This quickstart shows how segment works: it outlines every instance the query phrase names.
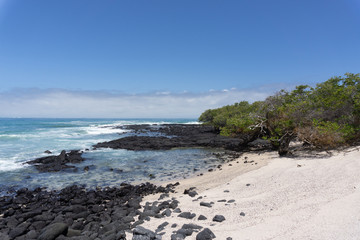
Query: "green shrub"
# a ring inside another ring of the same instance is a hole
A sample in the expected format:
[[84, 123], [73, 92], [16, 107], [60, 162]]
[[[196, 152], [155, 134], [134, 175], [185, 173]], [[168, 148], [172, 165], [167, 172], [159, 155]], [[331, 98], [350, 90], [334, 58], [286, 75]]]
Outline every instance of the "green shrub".
[[297, 137], [315, 146], [322, 148], [331, 148], [360, 140], [360, 74], [354, 74], [348, 73], [343, 77], [334, 77], [322, 83], [317, 84], [315, 88], [304, 85], [297, 86], [294, 90], [290, 92], [282, 90], [262, 101], [251, 103], [244, 101], [212, 110], [207, 110], [199, 117], [199, 121], [212, 125], [218, 129], [222, 135], [231, 136], [240, 136], [244, 134], [255, 135], [271, 140], [275, 146], [286, 148], [291, 139]]

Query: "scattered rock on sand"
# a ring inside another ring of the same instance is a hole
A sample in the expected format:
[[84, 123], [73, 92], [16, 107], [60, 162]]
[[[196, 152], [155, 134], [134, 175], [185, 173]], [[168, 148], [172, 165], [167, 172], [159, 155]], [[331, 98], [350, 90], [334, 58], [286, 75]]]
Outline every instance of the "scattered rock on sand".
[[215, 218], [214, 216], [213, 221], [218, 222], [223, 222], [225, 219], [226, 218], [222, 215], [215, 215]]
[[183, 212], [179, 214], [178, 217], [186, 218], [187, 219], [191, 219], [195, 217], [197, 215], [194, 213], [187, 212]]
[[160, 231], [164, 230], [164, 228], [170, 223], [167, 222], [165, 222], [161, 224], [157, 227], [156, 232], [160, 232]]
[[157, 235], [153, 232], [152, 231], [140, 226], [137, 226], [133, 231], [133, 240], [152, 240], [161, 239], [161, 236], [159, 235]]
[[211, 203], [204, 202], [200, 202], [200, 206], [203, 206], [211, 208], [212, 207]]
[[194, 224], [185, 224], [181, 227], [184, 229], [195, 229], [193, 230], [197, 229], [201, 229], [204, 227]]
[[176, 233], [176, 234], [180, 234], [184, 236], [184, 237], [189, 236], [191, 236], [194, 230], [192, 229], [186, 229], [183, 228], [179, 229]]
[[179, 208], [177, 208], [172, 212], [177, 213], [181, 213], [181, 209]]
[[185, 239], [185, 236], [181, 234], [177, 233], [171, 235], [171, 240], [181, 240]]
[[198, 220], [206, 220], [207, 219], [204, 215], [200, 215], [198, 218]]
[[196, 239], [197, 240], [210, 240], [216, 238], [216, 237], [212, 231], [208, 228], [205, 228], [204, 230], [197, 234]]
[[169, 209], [164, 210], [161, 214], [163, 216], [165, 216], [170, 217], [171, 215], [171, 210]]
[[194, 197], [199, 194], [195, 191], [194, 192], [195, 187], [190, 187], [192, 188], [186, 189], [184, 190], [184, 194], [186, 194], [190, 196], [190, 197]]

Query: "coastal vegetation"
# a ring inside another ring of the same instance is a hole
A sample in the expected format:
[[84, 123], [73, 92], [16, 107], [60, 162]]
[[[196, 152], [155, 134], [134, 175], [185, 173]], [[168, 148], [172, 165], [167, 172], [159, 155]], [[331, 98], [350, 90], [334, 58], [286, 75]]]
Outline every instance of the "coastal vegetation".
[[243, 101], [230, 105], [215, 109], [210, 109], [203, 112], [199, 118], [199, 121], [213, 126], [219, 131], [221, 135], [236, 137], [248, 136], [248, 139], [252, 139], [261, 138], [269, 140], [274, 148], [278, 150], [280, 155], [287, 155], [290, 141], [297, 139], [305, 143], [321, 149], [329, 149], [353, 143], [360, 139], [360, 74], [347, 73], [343, 76], [333, 77], [326, 81], [318, 84], [314, 88], [307, 85], [299, 85], [292, 91], [281, 90], [274, 95], [270, 96], [263, 101], [258, 101], [251, 103]]

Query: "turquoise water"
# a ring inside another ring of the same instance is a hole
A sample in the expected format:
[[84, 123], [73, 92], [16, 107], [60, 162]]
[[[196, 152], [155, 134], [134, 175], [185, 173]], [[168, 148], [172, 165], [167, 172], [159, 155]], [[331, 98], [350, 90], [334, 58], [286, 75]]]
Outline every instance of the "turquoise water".
[[[163, 151], [135, 151], [104, 149], [92, 150], [91, 146], [99, 142], [108, 141], [133, 134], [115, 127], [123, 125], [136, 124], [188, 123], [196, 123], [196, 119], [0, 119], [0, 194], [4, 194], [10, 189], [44, 187], [51, 189], [58, 189], [73, 184], [85, 185], [90, 188], [98, 186], [115, 186], [122, 182], [138, 183], [150, 180], [149, 175], [155, 176], [154, 181], [164, 181], [182, 178], [192, 174], [195, 169], [203, 168], [211, 164], [215, 164], [217, 160], [212, 153], [216, 150], [206, 149], [178, 149]], [[47, 155], [43, 151], [48, 150], [58, 155], [63, 149], [68, 150], [78, 149], [82, 150], [90, 149], [83, 154], [85, 161], [76, 165], [80, 171], [76, 172], [70, 169], [64, 172], [52, 173], [39, 173], [35, 168], [23, 163], [30, 160]], [[89, 171], [82, 170], [85, 166], [89, 166]]]

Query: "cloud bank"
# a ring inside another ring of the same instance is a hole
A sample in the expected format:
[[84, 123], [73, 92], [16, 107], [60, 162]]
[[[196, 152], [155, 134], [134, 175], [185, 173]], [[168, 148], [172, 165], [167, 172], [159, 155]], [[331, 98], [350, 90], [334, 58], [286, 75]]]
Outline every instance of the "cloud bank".
[[217, 91], [213, 90], [203, 93], [190, 93], [186, 92], [182, 93], [159, 92], [144, 94], [127, 94], [102, 91], [72, 91], [61, 89], [15, 89], [7, 92], [0, 92], [0, 117], [36, 117], [43, 118], [47, 117], [52, 118], [197, 118], [201, 113], [207, 109], [215, 108], [230, 104], [244, 100], [251, 102], [259, 100], [263, 100], [273, 92], [268, 89], [246, 90], [240, 90], [234, 89]]

